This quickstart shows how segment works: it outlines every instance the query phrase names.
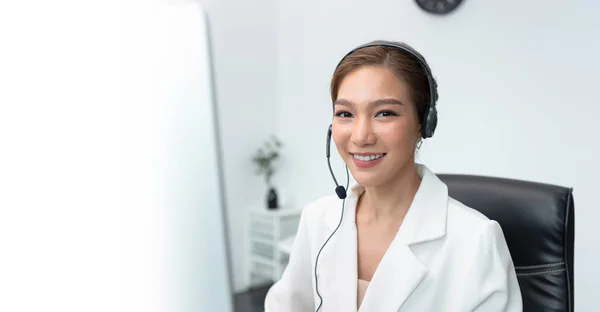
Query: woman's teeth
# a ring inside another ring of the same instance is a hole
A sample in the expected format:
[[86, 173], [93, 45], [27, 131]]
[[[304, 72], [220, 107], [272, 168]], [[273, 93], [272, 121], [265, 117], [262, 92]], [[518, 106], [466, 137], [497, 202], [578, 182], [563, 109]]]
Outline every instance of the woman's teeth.
[[371, 161], [382, 157], [386, 154], [384, 153], [380, 154], [364, 155], [364, 156], [353, 154], [353, 157], [358, 160], [363, 161]]

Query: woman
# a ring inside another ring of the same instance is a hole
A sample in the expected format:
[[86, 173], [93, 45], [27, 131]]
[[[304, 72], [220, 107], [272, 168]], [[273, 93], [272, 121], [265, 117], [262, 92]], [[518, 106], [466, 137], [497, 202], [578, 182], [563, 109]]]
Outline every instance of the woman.
[[415, 163], [415, 153], [424, 138], [432, 137], [437, 121], [435, 103], [437, 99], [437, 86], [424, 59], [408, 46], [400, 43], [376, 41], [357, 48], [344, 57], [335, 70], [331, 84], [331, 94], [334, 110], [331, 134], [340, 155], [356, 181], [344, 199], [344, 195], [321, 198], [304, 209], [288, 264], [281, 278], [269, 291], [265, 300], [265, 312], [301, 312], [316, 311], [339, 312], [362, 311], [471, 312], [522, 311], [522, 300], [512, 260], [499, 224], [448, 196], [447, 186], [424, 165]]

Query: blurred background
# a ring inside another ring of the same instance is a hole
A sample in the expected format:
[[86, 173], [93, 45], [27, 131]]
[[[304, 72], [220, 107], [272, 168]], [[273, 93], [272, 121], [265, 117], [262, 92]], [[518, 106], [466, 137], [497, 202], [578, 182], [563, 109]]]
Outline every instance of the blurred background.
[[[0, 279], [0, 311], [261, 311], [265, 293], [283, 270], [302, 207], [321, 196], [334, 193], [324, 154], [326, 131], [331, 119], [329, 80], [339, 59], [355, 46], [376, 39], [404, 41], [425, 55], [439, 84], [439, 123], [435, 137], [423, 143], [418, 158], [435, 172], [498, 176], [573, 187], [576, 206], [575, 296], [577, 311], [595, 311], [600, 277], [600, 249], [595, 241], [600, 202], [597, 192], [600, 124], [594, 120], [600, 112], [594, 93], [600, 66], [600, 39], [599, 3], [589, 0], [555, 1], [464, 1], [449, 14], [430, 14], [413, 0], [329, 1], [228, 0], [116, 1], [93, 2], [60, 0], [0, 3]], [[333, 169], [345, 185], [342, 161], [332, 156]]]

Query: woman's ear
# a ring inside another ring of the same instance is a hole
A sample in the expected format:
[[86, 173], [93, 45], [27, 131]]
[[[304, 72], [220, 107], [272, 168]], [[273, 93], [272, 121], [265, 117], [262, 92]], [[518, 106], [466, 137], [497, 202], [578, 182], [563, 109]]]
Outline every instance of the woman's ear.
[[422, 135], [421, 124], [418, 122], [417, 124], [415, 136], [416, 136], [416, 141], [418, 141], [422, 139]]

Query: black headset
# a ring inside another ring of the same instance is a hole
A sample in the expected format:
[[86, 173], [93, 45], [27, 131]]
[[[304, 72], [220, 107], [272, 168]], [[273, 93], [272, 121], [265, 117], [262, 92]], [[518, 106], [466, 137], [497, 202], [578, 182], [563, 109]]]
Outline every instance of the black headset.
[[[438, 99], [437, 84], [433, 76], [430, 68], [423, 56], [411, 47], [405, 44], [401, 43], [386, 41], [375, 41], [358, 46], [346, 54], [340, 61], [336, 67], [337, 68], [347, 56], [360, 49], [368, 47], [380, 46], [398, 49], [408, 54], [418, 61], [424, 69], [428, 79], [430, 96], [429, 102], [426, 106], [423, 118], [420, 122], [421, 128], [421, 135], [423, 139], [430, 138], [434, 135], [438, 120], [436, 105]], [[330, 149], [332, 133], [332, 125], [330, 124], [328, 128], [326, 146], [326, 157], [330, 173], [336, 186], [335, 192], [339, 198], [343, 200], [342, 207], [341, 217], [338, 225], [325, 242], [320, 249], [315, 260], [315, 284], [316, 292], [320, 299], [320, 303], [316, 310], [318, 312], [322, 305], [323, 300], [318, 290], [317, 266], [319, 257], [321, 252], [327, 243], [336, 232], [341, 225], [343, 218], [344, 209], [349, 179], [348, 167], [346, 165], [346, 173], [347, 179], [346, 188], [338, 184], [332, 169], [330, 161]]]

